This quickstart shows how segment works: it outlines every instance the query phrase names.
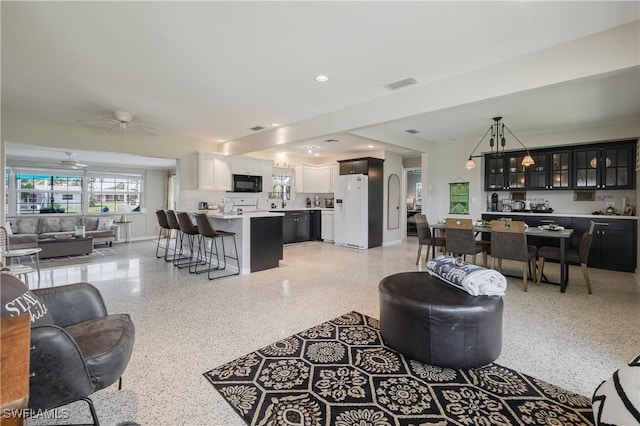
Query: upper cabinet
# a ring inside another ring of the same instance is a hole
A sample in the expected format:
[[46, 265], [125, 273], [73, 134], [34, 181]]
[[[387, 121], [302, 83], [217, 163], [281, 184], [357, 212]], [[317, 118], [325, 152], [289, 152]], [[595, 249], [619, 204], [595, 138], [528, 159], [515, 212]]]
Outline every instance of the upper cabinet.
[[384, 160], [371, 157], [365, 157], [367, 158], [362, 158], [338, 161], [339, 165], [339, 175], [358, 174], [363, 174], [368, 175], [373, 173], [382, 175], [383, 165]]
[[535, 163], [527, 168], [526, 175], [526, 189], [568, 189], [572, 188], [571, 161], [572, 153], [570, 149], [559, 149], [543, 152], [535, 151], [531, 153]]
[[521, 189], [525, 187], [525, 169], [521, 164], [526, 153], [510, 153], [507, 155], [499, 157], [494, 157], [489, 154], [485, 156], [485, 160], [487, 167], [485, 174], [485, 189], [491, 190]]
[[636, 141], [628, 141], [627, 142], [593, 145], [587, 147], [574, 149], [574, 170], [575, 188], [582, 189], [627, 189], [635, 187], [635, 157]]
[[301, 165], [295, 167], [295, 178], [296, 192], [301, 193], [328, 193], [332, 192], [331, 183], [331, 168], [327, 165]]
[[485, 190], [511, 190], [516, 189], [539, 190], [576, 189], [628, 189], [635, 188], [635, 162], [636, 140], [595, 144], [584, 146], [529, 150], [536, 164], [525, 168], [520, 164], [527, 152], [511, 152], [497, 158], [485, 155]]
[[[231, 157], [231, 168], [232, 174], [255, 175], [263, 175], [266, 162], [271, 166], [271, 161], [247, 157], [237, 156], [239, 157]], [[269, 175], [271, 172], [269, 169]]]
[[197, 189], [204, 190], [218, 190], [227, 191], [231, 190], [232, 184], [229, 161], [229, 158], [220, 154], [212, 153], [196, 152], [195, 157], [195, 180]]

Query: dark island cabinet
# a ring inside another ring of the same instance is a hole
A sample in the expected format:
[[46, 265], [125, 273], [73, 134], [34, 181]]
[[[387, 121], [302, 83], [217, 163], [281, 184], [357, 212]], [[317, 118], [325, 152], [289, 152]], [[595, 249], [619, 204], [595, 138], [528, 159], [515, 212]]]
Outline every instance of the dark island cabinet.
[[[564, 216], [526, 215], [513, 215], [497, 213], [482, 213], [482, 220], [491, 220], [506, 218], [517, 221], [523, 221], [529, 226], [535, 227], [553, 222], [566, 228], [574, 229], [574, 233], [568, 242], [567, 248], [578, 249], [583, 233], [587, 231], [592, 220], [596, 225], [588, 260], [588, 266], [597, 268], [627, 272], [635, 272], [637, 261], [637, 246], [636, 242], [637, 228], [637, 221], [632, 219], [615, 219], [610, 216], [603, 215], [592, 218]], [[548, 238], [531, 236], [527, 238], [528, 244], [539, 247], [544, 246], [559, 246], [559, 240]], [[490, 232], [482, 232], [482, 240], [490, 240]]]
[[283, 222], [283, 243], [287, 244], [288, 243], [308, 241], [310, 240], [311, 231], [310, 224], [310, 211], [286, 211]]

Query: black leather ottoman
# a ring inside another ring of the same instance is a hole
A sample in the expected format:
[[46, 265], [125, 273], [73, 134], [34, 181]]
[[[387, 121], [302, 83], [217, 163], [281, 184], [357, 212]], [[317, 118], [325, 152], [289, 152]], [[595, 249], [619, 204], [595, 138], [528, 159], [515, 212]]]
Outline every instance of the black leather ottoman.
[[388, 276], [379, 282], [380, 310], [380, 327], [382, 336], [386, 343], [409, 358], [431, 365], [455, 368], [470, 368], [485, 365], [495, 360], [501, 354], [503, 302], [501, 296], [472, 296], [462, 290], [456, 288], [425, 272], [408, 272]]

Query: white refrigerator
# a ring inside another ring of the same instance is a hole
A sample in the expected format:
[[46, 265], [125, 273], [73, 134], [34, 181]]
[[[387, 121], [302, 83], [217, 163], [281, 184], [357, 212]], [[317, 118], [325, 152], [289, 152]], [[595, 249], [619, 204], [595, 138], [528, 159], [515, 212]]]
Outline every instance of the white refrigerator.
[[340, 175], [335, 182], [334, 195], [334, 242], [336, 245], [366, 249], [368, 248], [368, 176], [361, 174], [354, 174], [350, 175]]

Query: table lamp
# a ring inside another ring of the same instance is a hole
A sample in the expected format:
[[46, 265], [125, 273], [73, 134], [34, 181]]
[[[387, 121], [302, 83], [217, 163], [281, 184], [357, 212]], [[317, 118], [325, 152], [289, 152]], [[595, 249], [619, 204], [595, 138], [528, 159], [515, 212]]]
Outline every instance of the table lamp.
[[121, 213], [121, 218], [120, 216], [119, 222], [128, 222], [126, 215], [126, 214], [129, 210], [128, 206], [126, 205], [118, 205], [117, 208], [117, 213]]

